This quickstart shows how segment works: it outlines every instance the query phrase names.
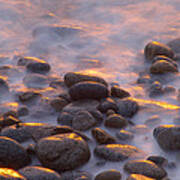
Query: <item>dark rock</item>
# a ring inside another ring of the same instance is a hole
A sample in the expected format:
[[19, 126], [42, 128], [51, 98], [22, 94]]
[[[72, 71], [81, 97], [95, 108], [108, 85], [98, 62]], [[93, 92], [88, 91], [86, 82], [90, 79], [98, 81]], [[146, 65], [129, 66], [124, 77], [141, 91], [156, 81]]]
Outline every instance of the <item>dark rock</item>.
[[162, 125], [154, 129], [153, 134], [157, 141], [160, 147], [165, 150], [179, 150], [180, 148], [180, 125]]
[[26, 148], [27, 153], [30, 155], [35, 155], [36, 153], [35, 148], [35, 144], [29, 144]]
[[99, 173], [100, 174], [96, 175], [95, 180], [121, 180], [122, 175], [121, 174], [119, 171], [115, 170], [111, 169], [113, 170], [109, 170]]
[[125, 160], [129, 158], [135, 158], [144, 156], [144, 152], [134, 146], [129, 145], [115, 144], [110, 144], [106, 145], [100, 145], [95, 148], [94, 152], [97, 156], [106, 160], [113, 161], [121, 161]]
[[111, 96], [121, 98], [123, 98], [131, 96], [130, 93], [116, 85], [115, 85], [111, 87]]
[[29, 180], [62, 180], [60, 174], [59, 174], [56, 172], [50, 169], [38, 166], [28, 166], [24, 168], [19, 170], [20, 175], [21, 174]]
[[176, 53], [180, 53], [180, 38], [176, 38], [178, 39], [175, 39], [169, 42], [168, 43], [167, 45]]
[[0, 138], [0, 160], [1, 158], [0, 165], [1, 167], [5, 167], [9, 168], [18, 169], [23, 167], [29, 164], [30, 163], [30, 159], [25, 149], [16, 141], [12, 139], [2, 136]]
[[172, 72], [178, 72], [178, 68], [172, 63], [165, 60], [159, 60], [157, 61], [151, 65], [150, 70], [151, 73], [154, 74], [162, 74]]
[[91, 81], [100, 83], [106, 86], [108, 85], [106, 81], [103, 78], [95, 76], [88, 75], [76, 72], [68, 72], [70, 73], [66, 73], [64, 77], [64, 81], [67, 86], [70, 87], [80, 82], [87, 81]]
[[151, 41], [153, 42], [148, 43], [145, 48], [144, 51], [144, 52], [146, 59], [151, 60], [156, 56], [159, 55], [168, 56], [166, 57], [172, 58], [174, 57], [174, 53], [172, 49], [166, 45], [155, 41]]
[[63, 134], [52, 136], [45, 138], [44, 138], [39, 141], [38, 142], [36, 146], [36, 151], [38, 158], [40, 161], [44, 166], [58, 171], [62, 171], [71, 170], [83, 165], [84, 164], [89, 160], [90, 156], [90, 151], [87, 143], [79, 136], [73, 133], [66, 133], [68, 134]]
[[71, 102], [71, 98], [69, 94], [70, 93], [62, 93], [57, 96], [61, 98], [62, 98], [69, 102], [70, 103]]
[[70, 113], [66, 112], [62, 112], [58, 117], [57, 121], [58, 121], [59, 124], [63, 125], [72, 126], [72, 121], [74, 116]]
[[63, 173], [62, 174], [62, 180], [93, 180], [92, 175], [90, 173], [82, 171], [67, 171]]
[[28, 92], [23, 92], [19, 94], [19, 100], [24, 103], [29, 102], [35, 101], [41, 97], [41, 94], [37, 92], [33, 91], [26, 91]]
[[68, 103], [69, 105], [69, 102], [63, 98], [57, 97], [59, 98], [55, 98], [51, 100], [50, 105], [58, 112], [60, 112]]
[[97, 123], [100, 124], [103, 120], [103, 114], [99, 111], [95, 109], [93, 110], [88, 110], [89, 113], [95, 118]]
[[153, 59], [152, 63], [154, 63], [158, 61], [163, 60], [168, 62], [172, 64], [177, 68], [178, 68], [178, 64], [172, 59], [168, 57], [164, 56], [155, 56]]
[[154, 163], [150, 161], [146, 160], [130, 160], [132, 161], [128, 161], [124, 166], [125, 171], [126, 171], [131, 174], [141, 174], [146, 176], [149, 177], [157, 179], [161, 179], [167, 175], [166, 171], [160, 167], [159, 167]]
[[140, 125], [135, 125], [130, 128], [130, 131], [137, 134], [144, 134], [149, 132], [150, 130], [147, 126], [143, 124], [138, 124]]
[[126, 126], [127, 126], [128, 122], [125, 118], [118, 114], [113, 114], [109, 116], [108, 116], [105, 121], [104, 125], [107, 127], [114, 128], [122, 128]]
[[18, 117], [25, 116], [27, 116], [29, 113], [29, 111], [27, 107], [26, 106], [23, 106], [19, 107], [17, 114]]
[[58, 89], [65, 88], [65, 84], [63, 80], [54, 80], [50, 82], [49, 86], [53, 88]]
[[6, 78], [0, 77], [0, 91], [1, 93], [5, 93], [9, 92], [9, 87], [7, 81], [4, 79]]
[[157, 115], [153, 115], [155, 116], [152, 116], [145, 121], [145, 124], [150, 127], [160, 124], [161, 120], [159, 116]]
[[83, 131], [87, 130], [91, 128], [96, 125], [96, 119], [87, 111], [80, 111], [78, 112], [77, 112], [72, 120], [72, 125], [73, 129]]
[[12, 169], [6, 168], [0, 168], [0, 179], [3, 180], [28, 180], [16, 171]]
[[163, 91], [162, 84], [160, 82], [157, 81], [153, 82], [154, 83], [150, 86], [149, 91], [149, 96], [152, 97], [158, 96], [163, 94], [164, 92]]
[[138, 103], [136, 101], [128, 99], [124, 99], [126, 100], [118, 100], [117, 103], [118, 109], [118, 113], [123, 116], [130, 117], [131, 117], [138, 111], [139, 107]]
[[105, 131], [103, 129], [99, 128], [94, 128], [93, 130], [92, 128], [92, 132], [91, 130], [93, 136], [99, 144], [112, 144], [116, 143], [116, 139]]
[[106, 98], [109, 94], [109, 92], [106, 86], [100, 83], [88, 81], [83, 81], [85, 82], [81, 82], [74, 85], [69, 89], [69, 93], [70, 95], [73, 100], [88, 99], [88, 98], [91, 99], [99, 99]]
[[111, 109], [109, 109], [106, 113], [107, 116], [109, 116], [116, 113], [115, 112], [115, 111]]
[[153, 81], [150, 76], [149, 74], [144, 74], [146, 75], [139, 75], [141, 76], [137, 79], [137, 83], [140, 84], [151, 84]]
[[156, 180], [154, 178], [150, 178], [146, 176], [139, 174], [132, 174], [126, 179], [129, 180]]
[[0, 127], [3, 128], [7, 126], [14, 125], [12, 124], [17, 124], [21, 122], [20, 120], [13, 116], [10, 115], [5, 117], [1, 116], [0, 119]]
[[157, 165], [158, 166], [163, 166], [168, 164], [167, 158], [166, 160], [164, 157], [160, 156], [150, 156], [146, 159], [150, 161], [151, 161]]
[[117, 138], [124, 141], [128, 140], [132, 140], [134, 137], [133, 133], [130, 132], [125, 130], [120, 130], [120, 131], [116, 133]]
[[175, 93], [176, 92], [176, 88], [172, 86], [168, 85], [167, 86], [163, 88], [164, 93]]
[[115, 101], [114, 100], [110, 98], [105, 98], [107, 99], [104, 99], [101, 101], [99, 106], [98, 107], [99, 111], [102, 111], [100, 112], [105, 113], [110, 109], [115, 110], [113, 111], [117, 112], [118, 108]]

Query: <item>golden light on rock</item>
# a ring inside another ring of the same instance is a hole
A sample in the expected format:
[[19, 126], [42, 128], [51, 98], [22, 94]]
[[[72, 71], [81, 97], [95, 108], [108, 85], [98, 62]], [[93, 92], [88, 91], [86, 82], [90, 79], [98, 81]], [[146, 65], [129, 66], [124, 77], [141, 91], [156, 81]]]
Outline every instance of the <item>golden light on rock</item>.
[[0, 168], [0, 176], [2, 176], [8, 178], [22, 178], [24, 177], [17, 172], [12, 169], [6, 168]]

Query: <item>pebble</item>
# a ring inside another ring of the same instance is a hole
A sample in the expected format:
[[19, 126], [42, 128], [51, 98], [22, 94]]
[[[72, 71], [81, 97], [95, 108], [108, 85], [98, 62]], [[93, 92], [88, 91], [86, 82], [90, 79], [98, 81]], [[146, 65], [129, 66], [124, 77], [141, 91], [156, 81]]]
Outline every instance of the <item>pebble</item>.
[[146, 125], [150, 127], [156, 126], [156, 125], [160, 124], [161, 120], [162, 121], [158, 115], [154, 115], [150, 117], [145, 121], [145, 125]]
[[109, 93], [108, 88], [104, 85], [100, 83], [96, 82], [88, 81], [83, 81], [85, 82], [80, 82], [74, 85], [69, 89], [69, 93], [70, 95], [73, 100], [88, 99], [100, 99], [108, 97]]
[[129, 92], [123, 89], [116, 85], [115, 85], [111, 87], [111, 96], [115, 97], [120, 98], [130, 97], [131, 96]]
[[124, 170], [131, 174], [141, 174], [148, 177], [157, 179], [161, 179], [167, 175], [166, 171], [163, 168], [159, 167], [154, 163], [150, 161], [146, 160], [131, 160], [127, 162], [124, 166]]
[[69, 87], [70, 87], [80, 82], [87, 81], [91, 81], [100, 83], [106, 86], [108, 86], [107, 82], [102, 78], [101, 77], [89, 75], [77, 72], [69, 72], [65, 74], [64, 79], [65, 84]]
[[106, 160], [111, 161], [121, 161], [125, 160], [129, 158], [136, 158], [144, 156], [144, 152], [137, 148], [137, 147], [129, 145], [115, 144], [108, 144], [106, 145], [98, 145], [95, 149], [94, 151], [95, 155]]
[[0, 127], [3, 128], [7, 126], [14, 125], [12, 124], [17, 124], [21, 122], [20, 120], [13, 116], [10, 115], [5, 117], [1, 116], [0, 119]]
[[90, 151], [87, 143], [79, 136], [73, 133], [65, 133], [67, 134], [63, 134], [52, 136], [45, 138], [39, 140], [36, 146], [36, 153], [40, 161], [44, 166], [55, 170], [60, 172], [61, 171], [71, 170], [81, 166], [87, 162], [89, 162], [88, 161], [90, 157]]
[[162, 125], [157, 127], [156, 127], [153, 132], [153, 134], [159, 145], [163, 150], [179, 150], [180, 148], [180, 125]]
[[116, 133], [116, 137], [121, 140], [124, 141], [128, 140], [132, 140], [134, 137], [133, 133], [125, 130], [120, 130], [120, 131]]
[[104, 125], [107, 127], [112, 128], [122, 128], [127, 126], [128, 125], [128, 121], [122, 116], [118, 114], [113, 114], [109, 116], [108, 116], [105, 121]]
[[7, 82], [3, 76], [0, 76], [0, 91], [1, 93], [5, 93], [9, 92], [9, 86]]
[[129, 180], [156, 180], [154, 178], [150, 178], [146, 176], [139, 174], [132, 174], [126, 179]]
[[24, 168], [19, 170], [19, 173], [23, 175], [23, 176], [29, 180], [62, 180], [60, 174], [59, 174], [56, 172], [50, 169], [39, 166], [27, 166]]
[[100, 173], [97, 175], [96, 174], [95, 180], [121, 180], [122, 176], [120, 172], [116, 170], [112, 169], [110, 170], [104, 171]]
[[125, 99], [123, 100], [119, 100], [117, 101], [118, 111], [119, 114], [126, 117], [131, 117], [136, 114], [139, 108], [139, 106], [137, 102], [129, 99]]
[[109, 134], [104, 130], [100, 128], [93, 128], [91, 132], [96, 141], [100, 144], [112, 144], [116, 143], [116, 139], [112, 136]]
[[145, 47], [144, 52], [146, 59], [151, 60], [156, 56], [158, 55], [162, 55], [166, 56], [170, 58], [173, 58], [174, 57], [174, 53], [172, 49], [166, 45], [162, 43], [155, 41], [151, 41], [153, 42], [149, 42]]
[[66, 99], [58, 97], [59, 98], [55, 98], [51, 100], [50, 105], [54, 108], [56, 112], [60, 112], [65, 106], [69, 104], [69, 103]]
[[26, 178], [21, 175], [21, 174], [14, 170], [9, 168], [0, 168], [0, 179], [3, 180], [28, 180]]
[[21, 144], [20, 144], [16, 141], [7, 137], [1, 136], [0, 139], [0, 160], [1, 158], [0, 165], [1, 167], [5, 167], [9, 168], [18, 169], [23, 167], [29, 164], [31, 160], [30, 159], [26, 151]]
[[61, 174], [62, 180], [93, 180], [92, 175], [90, 173], [83, 171], [67, 171]]
[[146, 159], [153, 162], [158, 166], [164, 166], [168, 164], [168, 160], [165, 158], [161, 156], [157, 156], [153, 155], [155, 156], [150, 156]]
[[35, 91], [28, 91], [20, 93], [19, 92], [18, 98], [19, 96], [19, 100], [23, 103], [32, 102], [34, 101], [35, 103], [37, 99], [38, 100], [42, 95], [39, 93]]
[[149, 89], [149, 96], [152, 97], [159, 96], [163, 94], [164, 93], [163, 90], [162, 84], [158, 81], [154, 81], [151, 85]]
[[60, 114], [57, 119], [57, 122], [62, 125], [72, 126], [72, 121], [74, 116], [70, 113], [68, 112], [64, 112], [60, 113]]
[[176, 93], [176, 88], [172, 86], [168, 85], [163, 88], [164, 93], [168, 93], [173, 94], [171, 93]]
[[22, 106], [18, 108], [17, 115], [19, 117], [23, 116], [27, 116], [29, 113], [29, 111], [27, 107], [26, 106]]

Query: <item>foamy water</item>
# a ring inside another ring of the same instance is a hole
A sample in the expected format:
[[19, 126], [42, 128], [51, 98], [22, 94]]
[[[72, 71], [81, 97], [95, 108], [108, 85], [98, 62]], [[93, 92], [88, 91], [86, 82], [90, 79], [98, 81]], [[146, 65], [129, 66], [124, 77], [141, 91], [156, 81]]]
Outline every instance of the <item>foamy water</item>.
[[[147, 1], [139, 0], [102, 0], [100, 1], [94, 0], [14, 0], [0, 0], [0, 52], [1, 56], [0, 63], [16, 65], [15, 56], [33, 56], [41, 58], [48, 61], [52, 68], [51, 76], [62, 76], [68, 71], [80, 71], [92, 74], [96, 74], [103, 77], [109, 82], [117, 82], [123, 87], [128, 89], [134, 97], [151, 100], [147, 95], [143, 88], [139, 86], [135, 83], [138, 77], [138, 73], [145, 70], [148, 65], [145, 61], [142, 54], [145, 45], [152, 40], [156, 40], [165, 43], [173, 39], [180, 37], [180, 5], [179, 0], [151, 0]], [[178, 110], [173, 109], [166, 106], [157, 108], [156, 102], [147, 101], [141, 102], [150, 108], [148, 108], [139, 112], [132, 120], [137, 124], [143, 124], [147, 119], [153, 115], [159, 115], [162, 120], [160, 124], [169, 124], [173, 123], [173, 119], [179, 114]], [[131, 144], [138, 146], [149, 154], [163, 155], [170, 160], [178, 161], [177, 155], [168, 154], [163, 152], [157, 145], [152, 135], [153, 127], [144, 135], [137, 135]], [[104, 169], [115, 168], [122, 171], [123, 163], [110, 163], [98, 169], [95, 165], [93, 158], [89, 164], [82, 169], [88, 169], [95, 174]], [[22, 78], [23, 70], [17, 68], [17, 77], [8, 77], [12, 90], [23, 87], [22, 82]], [[156, 98], [155, 101], [161, 101], [178, 106], [180, 105], [176, 98], [177, 92], [173, 95]], [[176, 88], [179, 88], [180, 80], [180, 74], [175, 77], [167, 77], [166, 85], [172, 85]], [[174, 180], [178, 180], [180, 173], [178, 172], [179, 164], [176, 170], [168, 170], [169, 176]]]

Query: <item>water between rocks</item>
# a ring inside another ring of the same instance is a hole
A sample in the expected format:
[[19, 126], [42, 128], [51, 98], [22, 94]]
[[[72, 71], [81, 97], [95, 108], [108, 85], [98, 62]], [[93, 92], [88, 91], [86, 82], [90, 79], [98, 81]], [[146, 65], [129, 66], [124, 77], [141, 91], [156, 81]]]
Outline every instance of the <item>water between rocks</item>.
[[[180, 113], [171, 106], [167, 106], [168, 103], [180, 107], [180, 102], [177, 101], [177, 92], [172, 94], [154, 98], [150, 98], [144, 88], [136, 83], [139, 73], [145, 71], [149, 65], [144, 58], [143, 53], [144, 46], [151, 40], [159, 41], [165, 43], [176, 38], [180, 37], [180, 7], [179, 0], [151, 0], [147, 1], [139, 0], [103, 0], [99, 1], [93, 0], [60, 0], [0, 0], [0, 65], [11, 65], [15, 70], [6, 74], [12, 92], [25, 87], [22, 81], [25, 75], [23, 70], [16, 66], [18, 56], [34, 56], [43, 59], [49, 63], [52, 69], [50, 75], [55, 78], [59, 76], [63, 77], [64, 74], [69, 71], [78, 71], [101, 76], [106, 79], [109, 83], [118, 83], [121, 87], [125, 88], [131, 93], [133, 97], [139, 99], [139, 103], [146, 107], [130, 120], [137, 125], [143, 125], [148, 118], [158, 115], [162, 121], [157, 124], [171, 124], [178, 123], [178, 121], [173, 121]], [[131, 144], [136, 146], [147, 152], [148, 155], [164, 155], [168, 160], [177, 163], [177, 168], [167, 170], [169, 175], [174, 180], [178, 180], [180, 175], [179, 169], [180, 167], [179, 161], [180, 157], [178, 153], [166, 153], [159, 148], [152, 135], [153, 127], [144, 132], [137, 133]], [[89, 163], [80, 170], [87, 170], [95, 175], [102, 170], [114, 168], [123, 172], [122, 168], [124, 163], [107, 163], [103, 166], [95, 166], [96, 160], [93, 156]], [[24, 117], [24, 122], [46, 122], [56, 124], [56, 117], [52, 116], [50, 117], [44, 116], [39, 120], [39, 115], [31, 117]], [[176, 89], [180, 88], [180, 74], [174, 76], [159, 77], [165, 79], [165, 84], [174, 86]], [[1, 104], [15, 101], [10, 97], [1, 98]], [[51, 91], [47, 89], [43, 93], [47, 95]], [[114, 131], [108, 130], [112, 135], [116, 135]], [[19, 105], [15, 103], [11, 105], [14, 108]], [[86, 132], [89, 136], [91, 132]], [[91, 148], [93, 151], [94, 145]], [[165, 102], [165, 104], [159, 102]]]

